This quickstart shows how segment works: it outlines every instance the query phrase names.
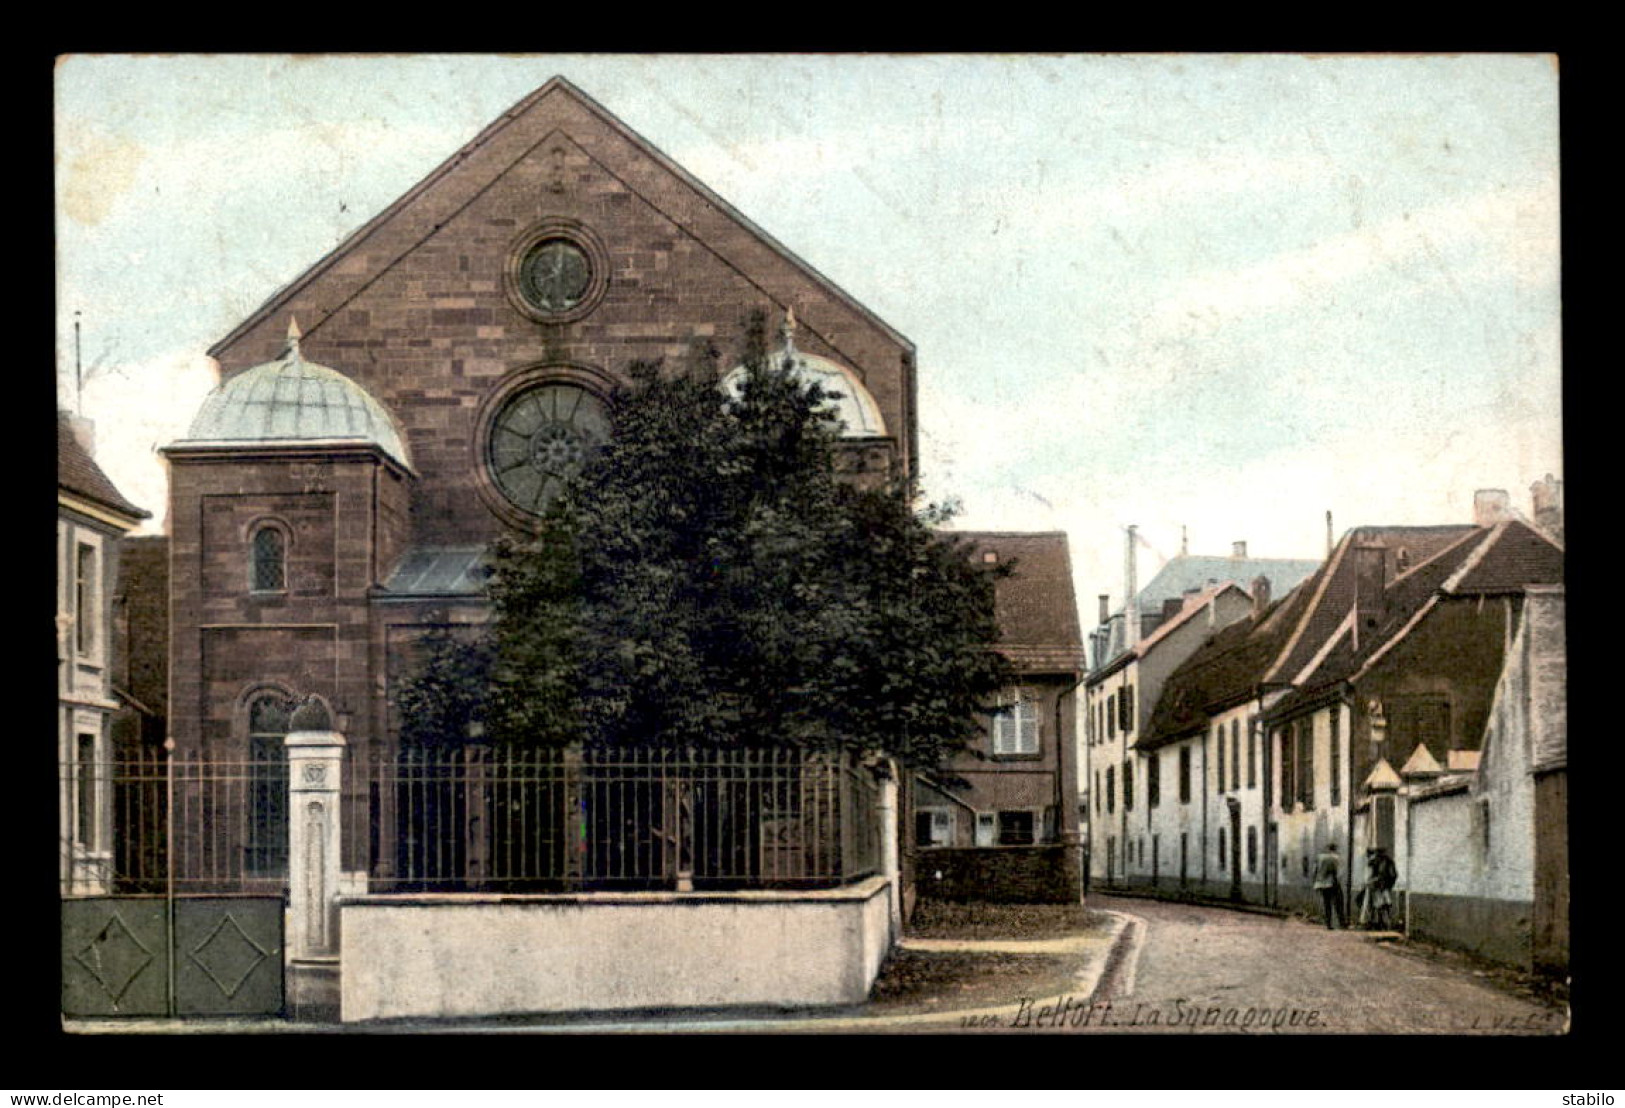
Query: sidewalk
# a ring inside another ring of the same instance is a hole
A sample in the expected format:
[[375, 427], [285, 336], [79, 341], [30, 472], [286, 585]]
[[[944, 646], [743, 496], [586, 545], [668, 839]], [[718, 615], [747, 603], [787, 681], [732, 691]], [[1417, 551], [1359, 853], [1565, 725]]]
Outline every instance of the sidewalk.
[[1087, 1005], [1097, 990], [1115, 949], [1126, 935], [1131, 918], [1121, 913], [1075, 909], [1086, 923], [1061, 934], [1065, 920], [1012, 921], [1012, 911], [989, 905], [959, 909], [948, 926], [923, 926], [924, 935], [905, 935], [883, 969], [867, 1003], [845, 1008], [785, 1011], [780, 1009], [683, 1011], [623, 1013], [587, 1012], [449, 1020], [416, 1020], [355, 1024], [318, 1024], [279, 1019], [64, 1019], [64, 1029], [74, 1034], [413, 1034], [436, 1033], [858, 1033], [939, 1032], [967, 1028], [1006, 1027], [1045, 1004]]

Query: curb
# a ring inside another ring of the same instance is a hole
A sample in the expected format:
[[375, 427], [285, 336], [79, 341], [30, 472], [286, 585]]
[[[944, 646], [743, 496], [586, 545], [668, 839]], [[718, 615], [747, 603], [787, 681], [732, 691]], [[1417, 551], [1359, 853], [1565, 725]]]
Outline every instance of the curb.
[[1277, 918], [1290, 918], [1295, 914], [1290, 910], [1248, 903], [1211, 898], [1166, 895], [1151, 891], [1138, 889], [1101, 887], [1090, 891], [1092, 895], [1117, 898], [1149, 900], [1171, 904], [1180, 904], [1198, 907], [1213, 908]]

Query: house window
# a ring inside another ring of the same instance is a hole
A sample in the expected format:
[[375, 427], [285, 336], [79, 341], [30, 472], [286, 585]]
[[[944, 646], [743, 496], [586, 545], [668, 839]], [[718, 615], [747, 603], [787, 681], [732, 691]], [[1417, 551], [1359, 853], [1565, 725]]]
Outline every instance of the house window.
[[288, 852], [288, 775], [285, 742], [293, 706], [279, 693], [263, 693], [249, 703], [249, 774], [245, 871], [252, 876], [272, 877], [287, 873]]
[[1247, 788], [1252, 789], [1257, 787], [1256, 765], [1257, 761], [1257, 729], [1250, 724], [1249, 728], [1247, 750]]
[[278, 592], [286, 590], [286, 535], [280, 527], [268, 524], [259, 526], [253, 533], [251, 543], [251, 589], [256, 592]]
[[1340, 707], [1335, 705], [1330, 710], [1329, 786], [1330, 794], [1330, 803], [1335, 806], [1341, 802], [1341, 767], [1342, 763], [1340, 733]]
[[1191, 751], [1189, 745], [1182, 745], [1179, 750], [1179, 796], [1181, 804], [1189, 804], [1191, 797]]
[[944, 808], [918, 808], [916, 812], [915, 832], [917, 846], [923, 848], [953, 846], [953, 829], [952, 812]]
[[1117, 694], [1113, 693], [1107, 698], [1106, 707], [1107, 737], [1112, 740], [1116, 734]]
[[1312, 720], [1299, 720], [1295, 725], [1298, 745], [1298, 776], [1299, 798], [1305, 809], [1312, 809], [1314, 805], [1314, 757]]
[[1279, 802], [1282, 810], [1290, 810], [1295, 796], [1293, 757], [1294, 752], [1293, 733], [1290, 727], [1275, 729], [1274, 734], [1276, 743], [1279, 749]]
[[1094, 811], [1098, 813], [1101, 808], [1101, 776], [1099, 770], [1094, 771], [1094, 790], [1093, 805]]
[[1120, 718], [1119, 723], [1125, 734], [1133, 730], [1136, 725], [1134, 690], [1132, 685], [1125, 685], [1122, 690], [1119, 699]]
[[1239, 734], [1239, 721], [1233, 718], [1231, 726], [1231, 783], [1232, 791], [1240, 790], [1240, 778], [1241, 764]]
[[1162, 803], [1162, 760], [1154, 751], [1146, 756], [1145, 763], [1145, 788], [1146, 798], [1153, 808]]
[[1011, 810], [998, 812], [998, 845], [1031, 845], [1036, 841], [1034, 812], [1027, 810]]
[[1217, 791], [1222, 794], [1225, 790], [1225, 777], [1226, 755], [1222, 724], [1215, 726], [1213, 735], [1217, 750]]
[[1257, 873], [1258, 848], [1257, 831], [1256, 826], [1249, 826], [1247, 830], [1247, 868], [1249, 873]]
[[79, 733], [77, 737], [75, 764], [75, 842], [82, 847], [91, 847], [96, 843], [95, 820], [97, 795], [95, 754], [96, 736], [90, 733]]
[[1132, 810], [1134, 794], [1133, 763], [1130, 759], [1123, 762], [1123, 801], [1125, 810]]
[[1039, 754], [1037, 706], [1033, 698], [1024, 693], [1016, 693], [1009, 704], [995, 712], [992, 718], [993, 740], [993, 752], [995, 756], [1030, 756]]
[[1108, 815], [1115, 811], [1115, 781], [1114, 766], [1107, 766], [1106, 771], [1106, 803]]
[[75, 586], [76, 644], [79, 655], [91, 655], [96, 647], [97, 607], [97, 549], [91, 544], [79, 543], [76, 552]]
[[996, 823], [995, 814], [988, 812], [981, 812], [976, 814], [975, 834], [974, 841], [976, 846], [980, 847], [991, 846], [995, 844]]
[[1226, 833], [1225, 829], [1221, 827], [1218, 833], [1218, 864], [1221, 869], [1225, 867], [1227, 858], [1226, 845]]

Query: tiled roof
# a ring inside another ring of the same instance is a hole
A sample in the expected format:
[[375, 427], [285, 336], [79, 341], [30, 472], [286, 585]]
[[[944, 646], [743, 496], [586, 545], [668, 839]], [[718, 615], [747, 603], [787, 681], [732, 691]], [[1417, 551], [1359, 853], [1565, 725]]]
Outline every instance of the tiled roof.
[[123, 496], [80, 443], [72, 430], [66, 413], [58, 411], [57, 427], [59, 488], [65, 490], [137, 520], [150, 518], [150, 513], [133, 504]]
[[1181, 596], [1187, 592], [1233, 581], [1250, 591], [1254, 578], [1261, 576], [1268, 577], [1273, 595], [1284, 595], [1319, 568], [1321, 562], [1310, 559], [1282, 559], [1187, 555], [1178, 555], [1168, 561], [1138, 593], [1141, 610], [1160, 613], [1164, 600]]
[[1356, 565], [1352, 551], [1355, 546], [1378, 544], [1397, 552], [1404, 549], [1412, 566], [1421, 564], [1478, 529], [1469, 524], [1423, 527], [1360, 527], [1347, 532], [1329, 560], [1305, 585], [1314, 595], [1283, 649], [1263, 677], [1268, 682], [1285, 684], [1295, 679], [1338, 630], [1355, 602]]
[[967, 545], [975, 558], [991, 552], [1001, 561], [1015, 560], [1014, 573], [997, 582], [995, 605], [1001, 637], [1000, 649], [1019, 670], [1074, 673], [1083, 670], [1083, 650], [1066, 534], [1062, 532], [943, 532]]
[[1509, 521], [1495, 525], [1484, 547], [1458, 577], [1451, 580], [1445, 587], [1454, 594], [1496, 593], [1518, 591], [1531, 584], [1558, 584], [1564, 581], [1564, 551], [1550, 539], [1523, 522]]
[[1205, 725], [1209, 712], [1254, 696], [1262, 673], [1277, 654], [1310, 600], [1312, 582], [1307, 582], [1271, 605], [1261, 616], [1249, 616], [1226, 627], [1201, 646], [1167, 678], [1138, 747], [1148, 749]]

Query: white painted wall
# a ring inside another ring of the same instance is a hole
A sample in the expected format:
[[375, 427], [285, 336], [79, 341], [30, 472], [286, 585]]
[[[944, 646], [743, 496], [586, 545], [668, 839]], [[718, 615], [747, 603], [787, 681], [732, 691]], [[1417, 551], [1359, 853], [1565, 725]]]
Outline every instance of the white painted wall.
[[811, 892], [684, 893], [608, 893], [548, 896], [433, 895], [341, 898], [343, 1021], [571, 1011], [753, 1006], [799, 1007], [859, 1003], [866, 997], [891, 946], [888, 880], [878, 876], [844, 889]]

